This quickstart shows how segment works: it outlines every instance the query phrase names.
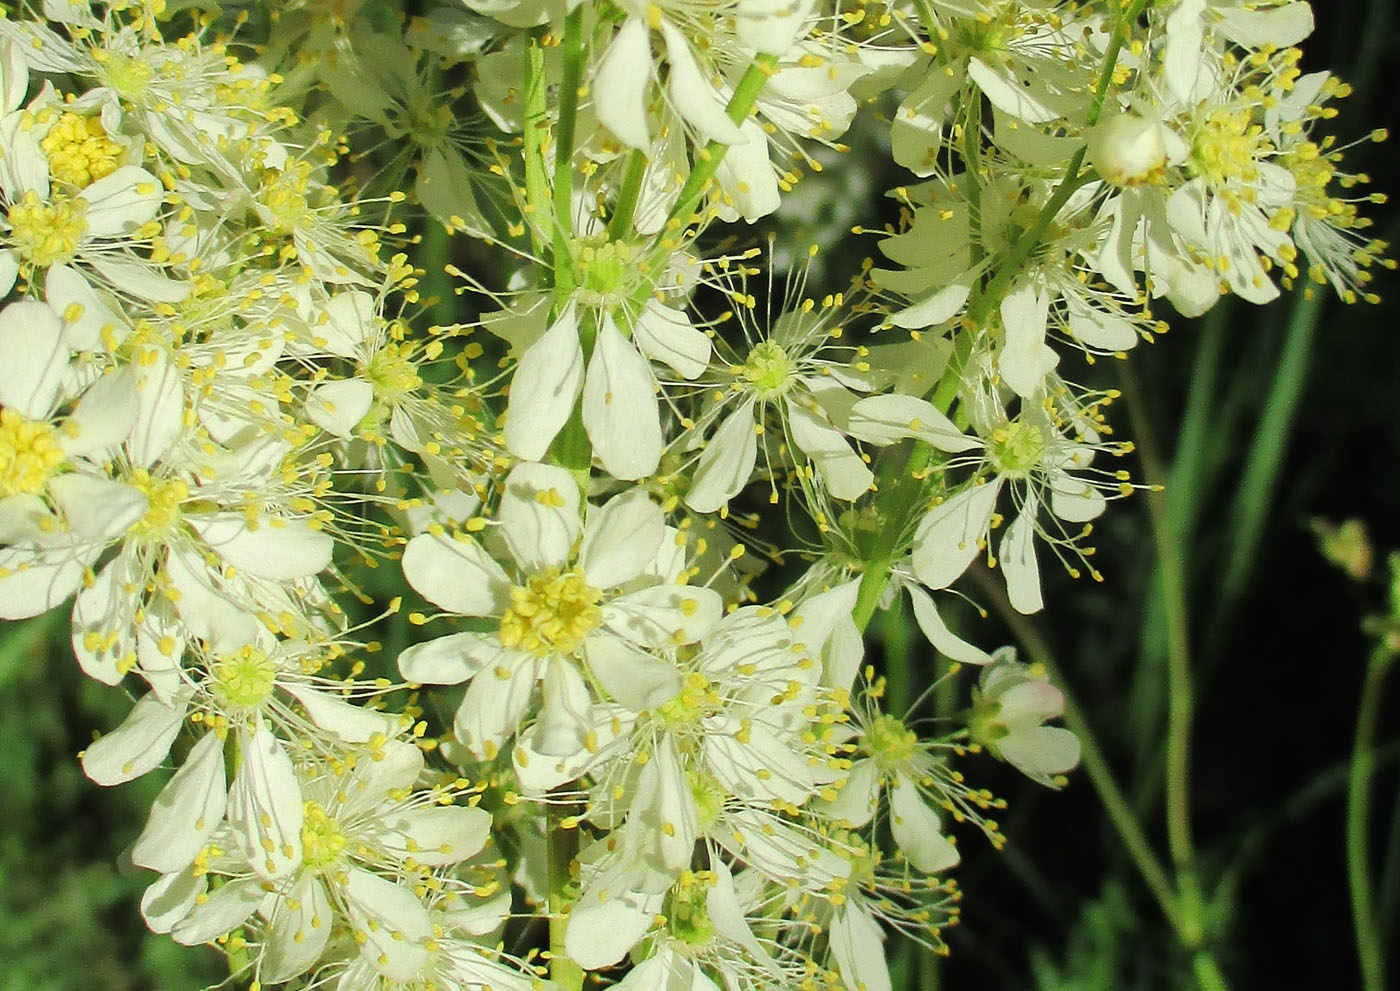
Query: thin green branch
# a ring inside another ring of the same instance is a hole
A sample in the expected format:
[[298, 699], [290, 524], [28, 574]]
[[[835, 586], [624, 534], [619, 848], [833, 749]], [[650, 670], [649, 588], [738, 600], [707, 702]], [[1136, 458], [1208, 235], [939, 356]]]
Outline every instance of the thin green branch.
[[1180, 933], [1179, 910], [1177, 895], [1167, 872], [1152, 848], [1142, 827], [1113, 775], [1107, 760], [1088, 721], [1073, 695], [1066, 678], [1047, 642], [1035, 624], [1013, 608], [998, 578], [982, 567], [974, 567], [970, 573], [993, 608], [1006, 624], [1030, 660], [1043, 666], [1064, 694], [1064, 723], [1081, 743], [1081, 762], [1113, 825], [1138, 871], [1170, 924]]
[[574, 273], [568, 241], [572, 235], [572, 200], [573, 154], [583, 55], [581, 33], [583, 6], [577, 6], [565, 18], [562, 51], [562, 74], [556, 131], [554, 137], [553, 213], [554, 223], [553, 236], [555, 284], [565, 294], [573, 287]]
[[585, 973], [568, 955], [565, 949], [565, 935], [574, 882], [573, 865], [579, 850], [579, 833], [573, 807], [554, 800], [546, 805], [546, 825], [550, 960], [550, 979], [563, 991], [581, 991]]
[[608, 223], [608, 237], [613, 240], [625, 239], [630, 230], [639, 198], [646, 167], [646, 155], [641, 149], [634, 149], [629, 155], [622, 185], [619, 192], [613, 214]]
[[1374, 894], [1370, 872], [1368, 841], [1372, 781], [1376, 764], [1375, 741], [1384, 693], [1385, 680], [1397, 656], [1387, 643], [1381, 642], [1373, 651], [1368, 663], [1358, 713], [1347, 793], [1346, 856], [1357, 952], [1365, 991], [1382, 991], [1386, 987], [1384, 951], [1376, 916]]
[[[689, 224], [704, 192], [719, 167], [728, 148], [726, 144], [711, 139], [697, 154], [690, 173], [666, 219], [667, 227], [675, 223], [682, 225]], [[733, 124], [740, 125], [744, 122], [766, 83], [776, 70], [778, 59], [775, 55], [761, 53], [756, 55], [737, 85], [726, 107], [726, 112]]]
[[543, 49], [541, 41], [542, 28], [531, 33], [523, 49], [524, 79], [523, 151], [526, 200], [522, 207], [525, 223], [529, 229], [533, 248], [537, 256], [543, 256], [546, 235], [553, 236], [544, 226], [549, 222], [551, 202], [545, 170], [544, 139], [548, 127], [546, 99], [547, 95]]
[[1163, 484], [1165, 473], [1141, 399], [1143, 391], [1130, 360], [1122, 362], [1122, 374], [1144, 479], [1149, 486], [1147, 496], [1150, 525], [1161, 577], [1162, 601], [1166, 620], [1168, 709], [1165, 783], [1167, 836], [1180, 896], [1182, 938], [1185, 945], [1194, 949], [1204, 937], [1204, 901], [1195, 867], [1190, 810], [1190, 741], [1194, 706], [1191, 673], [1190, 623], [1186, 597], [1187, 580], [1181, 542], [1168, 506]]
[[[1091, 173], [1081, 174], [1088, 144], [1081, 146], [1072, 157], [1060, 182], [1049, 200], [1041, 210], [1033, 226], [1019, 237], [1009, 253], [999, 261], [993, 278], [972, 296], [967, 309], [968, 320], [980, 326], [1009, 290], [1013, 281], [1022, 271], [1031, 254], [1040, 244], [1050, 225], [1072, 195], [1088, 181]], [[1148, 0], [1133, 0], [1115, 26], [1084, 124], [1086, 131], [1096, 123], [1104, 105], [1119, 55], [1129, 33], [1128, 28], [1137, 20]]]

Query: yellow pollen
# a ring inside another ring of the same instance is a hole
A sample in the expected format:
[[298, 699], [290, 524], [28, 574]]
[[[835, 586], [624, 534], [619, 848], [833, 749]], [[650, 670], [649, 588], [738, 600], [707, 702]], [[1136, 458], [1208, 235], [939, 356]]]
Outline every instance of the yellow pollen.
[[1213, 186], [1219, 188], [1230, 182], [1252, 184], [1260, 178], [1256, 160], [1272, 153], [1274, 149], [1259, 125], [1252, 123], [1249, 111], [1220, 108], [1213, 111], [1193, 136], [1190, 165]]
[[61, 182], [83, 188], [115, 171], [122, 151], [122, 146], [111, 140], [97, 117], [86, 117], [70, 112], [64, 112], [39, 144], [48, 157], [51, 175]]
[[686, 676], [681, 689], [674, 697], [656, 707], [655, 714], [668, 724], [675, 726], [696, 724], [705, 714], [707, 707], [717, 704], [718, 700], [712, 698], [711, 683], [706, 676], [698, 672], [692, 672]]
[[133, 471], [129, 482], [147, 496], [148, 506], [146, 514], [132, 529], [135, 535], [149, 539], [159, 539], [170, 535], [180, 519], [180, 505], [189, 495], [188, 485], [181, 479], [169, 479], [153, 478], [145, 468], [138, 468]]
[[12, 240], [21, 255], [30, 266], [45, 268], [71, 259], [76, 252], [78, 244], [88, 227], [84, 214], [87, 205], [85, 200], [56, 197], [52, 203], [41, 203], [36, 193], [31, 190], [26, 192], [22, 199], [11, 206], [8, 213]]
[[525, 585], [513, 587], [510, 593], [511, 604], [501, 619], [499, 637], [503, 645], [528, 651], [540, 657], [553, 653], [569, 655], [577, 650], [586, 636], [602, 623], [602, 614], [597, 604], [602, 599], [602, 591], [588, 585], [581, 571], [576, 568], [563, 571], [551, 568], [531, 577]]
[[34, 495], [43, 491], [48, 479], [63, 461], [64, 456], [53, 428], [44, 422], [25, 420], [15, 409], [0, 409], [0, 496], [23, 494]]
[[311, 207], [308, 201], [308, 192], [310, 185], [310, 165], [306, 161], [289, 164], [286, 171], [276, 173], [265, 185], [261, 193], [262, 203], [273, 213], [275, 227], [279, 232], [286, 233], [293, 231], [310, 212]]
[[328, 815], [320, 803], [310, 800], [305, 803], [302, 833], [303, 861], [306, 866], [314, 870], [322, 869], [335, 863], [343, 854], [347, 846], [347, 840], [336, 821]]

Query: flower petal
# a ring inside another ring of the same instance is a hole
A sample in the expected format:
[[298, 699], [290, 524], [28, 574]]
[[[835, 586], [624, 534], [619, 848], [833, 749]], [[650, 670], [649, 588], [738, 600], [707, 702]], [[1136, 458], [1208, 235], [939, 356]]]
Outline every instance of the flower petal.
[[168, 706], [149, 693], [137, 702], [123, 723], [114, 731], [101, 737], [87, 748], [81, 760], [84, 771], [91, 780], [102, 786], [113, 786], [140, 777], [158, 765], [166, 756], [183, 723], [184, 705]]
[[12, 408], [25, 418], [32, 420], [46, 420], [54, 407], [61, 381], [67, 368], [70, 355], [59, 318], [47, 304], [31, 301], [22, 301], [8, 304], [0, 312], [0, 353], [5, 356], [0, 365], [0, 405]]
[[[506, 607], [511, 583], [507, 575], [483, 548], [469, 537], [454, 538], [433, 534], [421, 534], [411, 539], [405, 548], [401, 564], [408, 583], [425, 598], [448, 611], [465, 616], [498, 616]], [[413, 678], [424, 683], [455, 683]]]
[[610, 313], [605, 311], [601, 318], [583, 392], [582, 419], [596, 456], [608, 473], [619, 479], [632, 480], [651, 475], [659, 462], [663, 444], [655, 385], [648, 361], [620, 333]]
[[190, 865], [223, 820], [227, 799], [227, 792], [222, 741], [214, 732], [202, 736], [154, 802], [145, 827], [131, 850], [132, 861], [137, 865], [164, 873], [180, 871]]
[[321, 572], [330, 562], [335, 543], [328, 534], [312, 527], [306, 519], [264, 515], [251, 520], [242, 513], [220, 513], [208, 516], [187, 518], [191, 527], [199, 533], [209, 547], [227, 563], [252, 575], [275, 580], [284, 580], [310, 576]]
[[505, 648], [496, 634], [469, 631], [444, 636], [408, 647], [399, 655], [398, 664], [401, 675], [412, 684], [453, 685], [463, 683], [484, 669], [495, 664], [499, 655]]
[[995, 481], [969, 486], [928, 511], [921, 521], [915, 535], [911, 558], [915, 574], [923, 584], [932, 589], [946, 588], [962, 575], [978, 553], [979, 543], [987, 531], [995, 505], [999, 486]]
[[579, 487], [568, 470], [554, 466], [527, 462], [516, 466], [507, 477], [498, 516], [503, 537], [515, 560], [525, 574], [537, 573], [551, 567], [562, 568], [569, 562], [581, 528]]
[[708, 336], [693, 326], [686, 310], [665, 305], [653, 297], [648, 299], [632, 328], [633, 341], [646, 357], [666, 364], [687, 380], [693, 380], [703, 373], [708, 366], [713, 344]]
[[710, 439], [701, 453], [685, 498], [686, 504], [695, 511], [701, 513], [718, 512], [747, 483], [753, 471], [757, 456], [757, 443], [754, 420], [754, 401], [751, 397], [729, 414]]
[[598, 120], [625, 145], [645, 151], [651, 149], [646, 108], [652, 68], [650, 33], [642, 18], [630, 17], [616, 35], [598, 65], [591, 88], [594, 96], [594, 111]]
[[662, 511], [642, 489], [633, 489], [615, 496], [599, 509], [590, 509], [585, 523], [579, 561], [589, 585], [604, 589], [620, 586], [641, 575], [654, 560], [665, 537], [665, 519]]
[[571, 301], [545, 333], [521, 355], [511, 384], [505, 428], [506, 443], [512, 454], [528, 460], [538, 460], [543, 457], [556, 435], [568, 419], [584, 382], [584, 363], [574, 305]]
[[235, 828], [237, 839], [253, 870], [263, 878], [283, 877], [300, 865], [302, 856], [302, 829], [304, 817], [304, 801], [291, 759], [282, 743], [270, 731], [259, 716], [252, 731], [241, 731], [237, 737], [242, 760], [229, 793], [228, 820]]
[[907, 859], [916, 869], [928, 873], [938, 873], [948, 870], [959, 862], [960, 854], [950, 839], [942, 835], [938, 816], [925, 803], [915, 783], [901, 772], [896, 777], [889, 791], [890, 805], [890, 824], [893, 837]]
[[666, 45], [669, 68], [669, 94], [676, 111], [705, 138], [731, 146], [743, 144], [746, 140], [739, 128], [728, 116], [719, 95], [701, 70], [685, 34], [667, 20], [662, 19], [660, 27]]

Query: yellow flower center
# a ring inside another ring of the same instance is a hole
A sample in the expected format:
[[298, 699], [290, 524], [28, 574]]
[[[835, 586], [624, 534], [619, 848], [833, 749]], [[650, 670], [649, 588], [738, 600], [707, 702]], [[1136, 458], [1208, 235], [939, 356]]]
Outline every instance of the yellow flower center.
[[230, 706], [240, 708], [253, 708], [261, 705], [271, 696], [276, 682], [277, 668], [273, 661], [263, 652], [252, 646], [245, 646], [235, 653], [219, 658], [211, 667], [210, 673], [214, 694]]
[[525, 585], [513, 587], [510, 593], [511, 604], [501, 619], [499, 637], [503, 645], [528, 651], [539, 657], [552, 653], [571, 654], [578, 649], [585, 637], [602, 623], [602, 614], [597, 604], [602, 599], [602, 591], [587, 584], [582, 572], [575, 568], [564, 571], [551, 568], [531, 577]]
[[153, 478], [145, 468], [138, 468], [132, 472], [130, 483], [144, 493], [148, 500], [148, 509], [144, 516], [132, 529], [136, 536], [151, 539], [160, 539], [170, 535], [179, 522], [181, 504], [189, 495], [189, 488], [184, 480]]
[[0, 496], [23, 494], [34, 495], [43, 491], [48, 479], [64, 460], [64, 455], [58, 441], [56, 432], [48, 423], [25, 420], [15, 409], [0, 409]]
[[342, 856], [347, 846], [347, 839], [337, 823], [317, 801], [310, 800], [305, 803], [302, 833], [303, 859], [304, 865], [313, 870], [319, 870], [331, 866]]
[[674, 697], [656, 707], [655, 711], [657, 716], [672, 727], [695, 725], [715, 703], [711, 690], [711, 682], [706, 676], [698, 672], [692, 672], [686, 676], [681, 689]]
[[[1220, 108], [1212, 111], [1193, 136], [1190, 164], [1196, 173], [1202, 176], [1214, 187], [1222, 187], [1229, 181], [1247, 184], [1256, 182], [1260, 176], [1255, 159], [1274, 151], [1260, 126], [1252, 123], [1249, 111]], [[1246, 190], [1246, 199], [1253, 190]]]
[[272, 212], [275, 227], [279, 232], [288, 233], [294, 230], [311, 211], [308, 195], [310, 184], [310, 167], [308, 163], [300, 162], [289, 165], [288, 169], [277, 173], [262, 187], [261, 202]]
[[48, 157], [51, 175], [59, 181], [83, 188], [115, 171], [122, 151], [122, 146], [111, 140], [97, 117], [86, 117], [70, 112], [64, 112], [39, 144]]
[[893, 771], [913, 756], [918, 742], [918, 735], [906, 727], [900, 719], [888, 714], [882, 714], [875, 719], [866, 734], [865, 745], [878, 768], [886, 772]]
[[21, 256], [31, 265], [38, 268], [45, 268], [71, 259], [88, 227], [84, 214], [87, 204], [85, 200], [59, 197], [51, 203], [43, 203], [32, 190], [25, 193], [23, 199], [11, 206], [8, 213], [12, 239]]

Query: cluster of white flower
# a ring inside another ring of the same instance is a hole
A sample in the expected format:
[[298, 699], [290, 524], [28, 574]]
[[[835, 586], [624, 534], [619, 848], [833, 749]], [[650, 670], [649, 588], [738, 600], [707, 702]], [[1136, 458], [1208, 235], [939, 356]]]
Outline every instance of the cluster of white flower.
[[[979, 558], [1002, 571], [1015, 609], [1042, 609], [1039, 547], [1088, 574], [1090, 522], [1131, 487], [1103, 411], [1116, 396], [1065, 379], [1061, 355], [1120, 355], [1159, 328], [1155, 299], [1195, 316], [1226, 292], [1264, 303], [1301, 275], [1356, 300], [1385, 247], [1368, 237], [1337, 148], [1312, 130], [1346, 86], [1295, 67], [1312, 11], [1298, 0], [886, 0], [847, 5], [803, 0], [462, 0], [409, 19], [395, 3], [357, 0], [167, 9], [164, 0], [48, 1], [0, 24], [0, 617], [22, 619], [73, 599], [73, 647], [86, 674], [138, 696], [128, 720], [87, 747], [82, 766], [102, 786], [176, 765], [130, 855], [158, 875], [142, 905], [149, 926], [183, 943], [217, 942], [248, 980], [341, 988], [580, 988], [586, 971], [623, 989], [890, 988], [884, 940], [899, 933], [942, 950], [941, 928], [957, 920], [953, 823], [972, 822], [999, 846], [994, 796], [965, 782], [960, 761], [983, 751], [1054, 787], [1080, 756], [1045, 674], [955, 633], [935, 603]], [[746, 232], [846, 149], [840, 138], [859, 119], [920, 182], [893, 191], [898, 214], [844, 293], [807, 297], [804, 268], [776, 287], [764, 267], [801, 251], [746, 247]], [[884, 707], [885, 679], [864, 658], [864, 626], [905, 594], [933, 650], [983, 672], [968, 707], [927, 736]], [[391, 562], [447, 630], [375, 670], [369, 619], [336, 599]], [[420, 244], [453, 233], [458, 319], [424, 328]], [[502, 934], [533, 914], [550, 924], [523, 959], [505, 952]], [[429, 700], [457, 708], [439, 724]]]

